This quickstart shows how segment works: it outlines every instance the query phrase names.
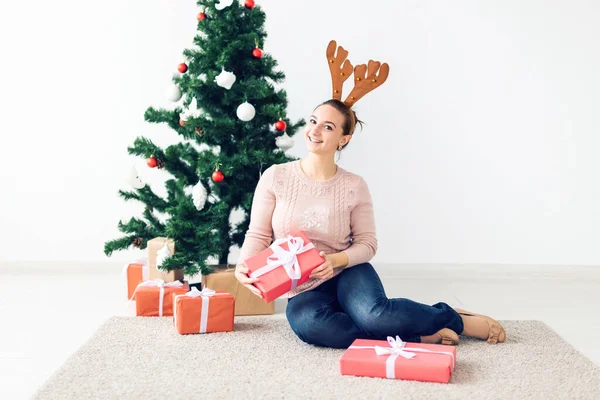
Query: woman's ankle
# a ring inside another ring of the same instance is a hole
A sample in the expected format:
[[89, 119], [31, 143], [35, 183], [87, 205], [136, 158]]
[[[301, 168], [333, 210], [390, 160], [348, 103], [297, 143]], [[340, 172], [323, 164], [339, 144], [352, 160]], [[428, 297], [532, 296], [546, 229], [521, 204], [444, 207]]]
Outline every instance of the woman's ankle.
[[436, 334], [425, 336], [421, 336], [421, 343], [432, 344], [436, 344], [440, 343], [442, 339], [440, 335], [436, 333]]
[[421, 336], [421, 343], [433, 344], [456, 345], [459, 343], [459, 337], [456, 332], [449, 328], [443, 328], [436, 333], [431, 335]]

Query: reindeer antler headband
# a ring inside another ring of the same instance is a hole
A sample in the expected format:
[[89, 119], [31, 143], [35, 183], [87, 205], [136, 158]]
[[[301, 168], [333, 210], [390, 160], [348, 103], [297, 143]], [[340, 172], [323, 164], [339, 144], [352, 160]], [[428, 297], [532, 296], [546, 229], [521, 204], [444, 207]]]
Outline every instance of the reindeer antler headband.
[[368, 67], [364, 64], [360, 64], [353, 68], [352, 64], [346, 59], [348, 55], [348, 51], [341, 46], [338, 47], [335, 40], [331, 40], [327, 48], [326, 53], [331, 74], [332, 82], [332, 98], [341, 101], [343, 84], [350, 76], [354, 70], [354, 87], [343, 103], [350, 108], [361, 98], [381, 85], [385, 82], [389, 74], [389, 66], [386, 62], [382, 64], [377, 61], [369, 60]]

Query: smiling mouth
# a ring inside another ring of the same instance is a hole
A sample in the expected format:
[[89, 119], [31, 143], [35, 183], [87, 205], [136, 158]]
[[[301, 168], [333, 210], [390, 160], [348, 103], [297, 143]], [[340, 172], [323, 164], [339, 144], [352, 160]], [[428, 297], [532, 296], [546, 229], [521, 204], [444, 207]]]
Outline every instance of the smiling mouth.
[[314, 143], [323, 143], [323, 141], [321, 141], [314, 139], [309, 135], [309, 140]]

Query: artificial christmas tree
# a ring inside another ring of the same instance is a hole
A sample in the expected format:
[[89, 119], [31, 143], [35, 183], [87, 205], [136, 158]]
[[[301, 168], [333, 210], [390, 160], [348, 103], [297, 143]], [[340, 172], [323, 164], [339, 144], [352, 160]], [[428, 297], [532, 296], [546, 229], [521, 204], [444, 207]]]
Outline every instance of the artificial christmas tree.
[[[146, 122], [165, 124], [181, 137], [181, 141], [164, 149], [154, 144], [150, 138], [138, 137], [128, 149], [129, 154], [148, 160], [148, 167], [153, 173], [160, 168], [173, 176], [166, 182], [167, 198], [156, 195], [148, 185], [120, 191], [120, 196], [126, 200], [136, 200], [145, 204], [144, 216], [119, 223], [118, 228], [126, 236], [105, 243], [105, 253], [109, 256], [115, 251], [128, 249], [135, 240], [144, 249], [150, 239], [161, 237], [173, 239], [178, 249], [160, 265], [160, 269], [167, 271], [182, 269], [188, 276], [211, 273], [210, 258], [222, 265], [228, 264], [231, 247], [242, 245], [249, 222], [249, 217], [254, 191], [262, 172], [270, 166], [293, 160], [284, 153], [291, 146], [290, 139], [305, 120], [293, 122], [286, 118], [287, 99], [285, 90], [274, 87], [285, 79], [284, 73], [276, 70], [277, 63], [264, 49], [266, 15], [256, 2], [199, 0], [199, 14], [189, 16], [197, 25], [198, 32], [194, 39], [195, 47], [183, 50], [183, 57], [174, 76], [166, 91], [166, 100], [177, 102], [174, 110], [149, 107], [145, 113]], [[230, 223], [231, 214], [237, 210], [242, 210], [242, 221], [234, 225]], [[166, 216], [166, 221], [159, 220], [157, 213]]]

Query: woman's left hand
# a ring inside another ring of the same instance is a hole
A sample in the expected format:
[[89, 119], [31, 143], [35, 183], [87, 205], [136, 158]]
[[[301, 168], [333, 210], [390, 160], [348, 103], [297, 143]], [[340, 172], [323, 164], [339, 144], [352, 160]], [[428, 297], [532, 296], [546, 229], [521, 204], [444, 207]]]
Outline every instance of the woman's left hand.
[[325, 262], [311, 272], [310, 277], [311, 278], [323, 279], [327, 280], [333, 276], [333, 272], [334, 266], [332, 258], [328, 255], [321, 251], [319, 255], [325, 258]]

